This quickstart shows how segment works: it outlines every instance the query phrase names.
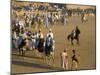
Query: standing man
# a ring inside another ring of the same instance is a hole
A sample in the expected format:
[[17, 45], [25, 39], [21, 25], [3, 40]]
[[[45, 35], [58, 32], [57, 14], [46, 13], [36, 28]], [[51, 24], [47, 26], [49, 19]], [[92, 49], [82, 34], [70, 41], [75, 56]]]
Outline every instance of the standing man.
[[48, 16], [46, 14], [45, 19], [45, 26], [47, 29], [49, 24], [48, 20]]
[[72, 62], [71, 69], [75, 68], [73, 69], [77, 70], [79, 62], [78, 56], [76, 54], [76, 50], [73, 49], [72, 52], [73, 53], [72, 58]]
[[67, 49], [65, 49], [61, 54], [61, 66], [63, 69], [64, 70], [68, 70], [68, 58]]

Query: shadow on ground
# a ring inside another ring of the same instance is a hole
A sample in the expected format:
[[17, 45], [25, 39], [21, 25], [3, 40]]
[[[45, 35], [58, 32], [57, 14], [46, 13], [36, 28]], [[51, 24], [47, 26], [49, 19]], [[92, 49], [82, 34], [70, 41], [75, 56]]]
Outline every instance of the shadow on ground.
[[17, 61], [13, 60], [12, 63], [13, 64], [22, 66], [31, 67], [37, 68], [41, 68], [44, 69], [42, 68], [52, 70], [58, 71], [56, 70], [61, 70], [61, 68], [52, 66], [42, 64], [38, 64], [33, 62], [32, 63], [23, 61]]

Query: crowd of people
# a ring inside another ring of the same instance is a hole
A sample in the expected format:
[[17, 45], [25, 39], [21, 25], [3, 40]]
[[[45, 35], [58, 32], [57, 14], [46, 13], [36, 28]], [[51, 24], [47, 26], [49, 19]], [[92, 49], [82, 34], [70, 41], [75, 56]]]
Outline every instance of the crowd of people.
[[[39, 50], [39, 52], [43, 52], [43, 47], [45, 47], [46, 45], [47, 48], [52, 46], [48, 46], [50, 45], [54, 45], [54, 37], [53, 33], [51, 29], [49, 29], [49, 33], [48, 31], [47, 35], [45, 39], [44, 36], [40, 28], [38, 32], [33, 32], [26, 30], [28, 29], [23, 30], [25, 29], [20, 29], [22, 30], [18, 33], [14, 31], [13, 34], [12, 41], [13, 39], [12, 44], [13, 42], [12, 46], [13, 45], [12, 47], [15, 49], [19, 49], [20, 44], [22, 47], [24, 46], [28, 47], [26, 48], [30, 50], [38, 49]], [[21, 43], [24, 41], [26, 43]], [[39, 49], [37, 48], [41, 48]], [[48, 54], [47, 52], [46, 54]]]
[[[38, 31], [39, 32], [33, 32], [26, 30], [28, 29], [23, 30], [25, 29], [20, 29], [22, 30], [18, 33], [14, 32], [16, 31], [13, 32], [12, 43], [13, 49], [15, 49], [19, 50], [19, 53], [24, 56], [25, 56], [25, 52], [28, 50], [34, 50], [32, 51], [37, 50], [39, 51], [37, 52], [44, 53], [45, 53], [45, 56], [50, 56], [52, 52], [53, 56], [54, 55], [55, 49], [55, 44], [54, 35], [51, 28], [50, 30], [49, 28], [49, 30], [46, 36], [44, 37], [43, 33], [42, 32], [40, 28]], [[69, 69], [68, 62], [69, 62], [68, 57], [67, 50], [69, 49], [63, 49], [65, 50], [61, 53], [60, 57], [61, 55], [61, 66], [63, 70], [67, 70]], [[73, 69], [73, 66], [75, 70], [77, 70], [79, 62], [79, 60], [76, 53], [76, 50], [72, 50], [73, 55], [71, 59], [72, 59], [72, 62], [71, 69]], [[74, 38], [76, 34], [75, 33], [77, 27], [73, 30], [72, 29], [71, 35], [72, 33]], [[54, 61], [54, 56], [53, 59]], [[22, 50], [22, 54], [21, 52]]]
[[[75, 9], [68, 9], [66, 5], [62, 4], [64, 5], [60, 4], [56, 4], [46, 3], [48, 4], [40, 3], [39, 6], [37, 2], [37, 5], [33, 3], [34, 4], [30, 3], [29, 4], [25, 6], [25, 5], [18, 6], [18, 4], [12, 4], [12, 25], [20, 24], [18, 25], [22, 26], [27, 27], [30, 29], [32, 27], [39, 27], [43, 26], [47, 28], [50, 26], [48, 25], [52, 25], [52, 26], [56, 24], [57, 23], [61, 23], [61, 25], [64, 24], [62, 25], [67, 25], [69, 20], [69, 17], [77, 15], [75, 16], [81, 16], [82, 18], [82, 23], [84, 19], [85, 21], [86, 19], [86, 14], [95, 14], [95, 9], [85, 9], [85, 10], [77, 8]], [[22, 8], [20, 9], [20, 11], [18, 7]], [[28, 8], [30, 9], [27, 9]]]

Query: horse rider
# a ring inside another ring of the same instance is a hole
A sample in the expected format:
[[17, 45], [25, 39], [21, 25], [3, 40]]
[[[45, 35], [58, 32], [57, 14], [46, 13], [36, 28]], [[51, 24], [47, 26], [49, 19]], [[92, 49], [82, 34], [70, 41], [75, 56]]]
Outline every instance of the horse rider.
[[71, 34], [73, 35], [73, 39], [76, 35], [76, 34], [80, 34], [80, 31], [77, 25], [76, 28], [72, 30], [72, 33]]
[[39, 35], [42, 40], [44, 37], [42, 31], [41, 33], [41, 29], [40, 28], [37, 34], [37, 38], [39, 38]]
[[46, 56], [50, 55], [51, 49], [52, 51], [53, 40], [51, 36], [52, 35], [48, 35], [48, 37], [46, 37], [45, 44], [45, 52]]
[[39, 29], [39, 30], [36, 34], [36, 48], [37, 48], [39, 41], [39, 39], [43, 39], [44, 37], [42, 31], [41, 33], [41, 29]]
[[53, 40], [54, 36], [52, 30], [53, 29], [49, 29], [49, 32], [47, 33], [47, 37], [50, 35]]
[[76, 34], [80, 34], [80, 29], [78, 27], [77, 25], [75, 30], [76, 32]]
[[52, 50], [51, 54], [52, 53], [54, 53], [55, 45], [54, 35], [51, 28], [50, 30], [49, 28], [49, 32], [47, 33], [47, 37], [50, 35], [53, 41]]

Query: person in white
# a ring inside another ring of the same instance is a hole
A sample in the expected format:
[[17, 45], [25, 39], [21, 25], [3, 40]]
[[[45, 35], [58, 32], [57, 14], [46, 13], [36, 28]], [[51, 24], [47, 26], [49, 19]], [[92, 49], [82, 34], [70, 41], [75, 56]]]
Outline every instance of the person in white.
[[39, 35], [42, 40], [44, 37], [42, 31], [41, 33], [41, 29], [39, 29], [39, 32], [37, 34], [37, 38], [39, 38]]
[[35, 43], [35, 48], [37, 48], [39, 41], [39, 39], [43, 39], [44, 37], [42, 31], [41, 33], [41, 29], [40, 28], [38, 32], [36, 32], [35, 37], [36, 42]]
[[68, 55], [66, 50], [67, 50], [69, 49], [65, 49], [61, 54], [61, 66], [64, 70], [68, 70]]
[[23, 39], [28, 38], [27, 33], [24, 32], [23, 35]]
[[47, 37], [50, 35], [52, 39], [54, 39], [54, 35], [53, 34], [52, 29], [49, 29], [49, 32], [47, 33]]
[[16, 38], [17, 40], [17, 35], [15, 31], [14, 31], [12, 35], [13, 35], [12, 39], [13, 37], [13, 42], [12, 40], [14, 48], [17, 48], [17, 42]]
[[64, 18], [64, 25], [68, 24], [67, 23], [67, 20], [65, 16]]
[[87, 19], [85, 13], [83, 19], [85, 22]]
[[31, 34], [32, 40], [32, 50], [34, 50], [36, 45], [36, 36], [34, 32], [32, 36]]
[[23, 28], [24, 28], [24, 24], [25, 24], [23, 19], [22, 19], [19, 21], [20, 29]]

